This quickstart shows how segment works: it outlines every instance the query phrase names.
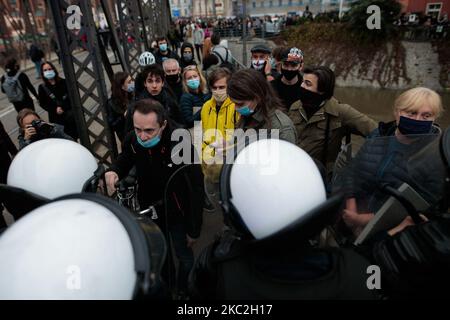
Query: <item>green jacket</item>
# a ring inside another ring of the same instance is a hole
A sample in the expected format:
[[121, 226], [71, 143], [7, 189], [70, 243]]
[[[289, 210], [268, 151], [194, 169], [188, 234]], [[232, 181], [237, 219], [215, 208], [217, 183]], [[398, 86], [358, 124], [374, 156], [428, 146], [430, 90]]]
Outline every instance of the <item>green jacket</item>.
[[[298, 138], [297, 145], [307, 152], [311, 156], [321, 162], [326, 166], [327, 170], [331, 169], [339, 153], [343, 138], [350, 133], [366, 136], [378, 126], [375, 121], [346, 104], [341, 104], [333, 97], [308, 120], [300, 99], [292, 104], [288, 113], [295, 126]], [[329, 126], [328, 140], [326, 138], [327, 122]]]
[[280, 110], [276, 109], [268, 115], [271, 121], [270, 125], [267, 124], [261, 112], [258, 111], [248, 117], [241, 117], [237, 127], [246, 130], [250, 129], [254, 129], [257, 131], [261, 129], [279, 130], [279, 139], [287, 141], [296, 144], [297, 142], [297, 134], [294, 125], [289, 117], [284, 113]]

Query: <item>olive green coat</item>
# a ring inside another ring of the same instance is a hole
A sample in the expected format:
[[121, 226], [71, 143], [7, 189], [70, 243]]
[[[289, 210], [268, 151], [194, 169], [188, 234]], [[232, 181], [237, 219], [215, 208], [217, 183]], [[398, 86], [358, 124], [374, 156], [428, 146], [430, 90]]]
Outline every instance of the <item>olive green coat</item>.
[[[332, 167], [340, 150], [342, 139], [349, 133], [366, 136], [377, 127], [377, 123], [369, 117], [346, 104], [341, 104], [334, 97], [329, 100], [308, 120], [300, 99], [292, 104], [288, 113], [296, 128], [298, 140], [297, 145], [307, 152], [309, 155], [323, 163], [329, 171]], [[329, 128], [328, 139], [325, 138], [327, 127], [327, 119], [329, 119]]]

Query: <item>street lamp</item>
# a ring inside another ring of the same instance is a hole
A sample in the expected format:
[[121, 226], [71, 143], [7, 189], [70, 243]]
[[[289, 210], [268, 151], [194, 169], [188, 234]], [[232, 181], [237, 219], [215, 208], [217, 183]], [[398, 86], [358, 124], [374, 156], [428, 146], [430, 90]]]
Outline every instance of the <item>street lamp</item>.
[[343, 14], [342, 9], [343, 11], [343, 0], [340, 0], [339, 13], [339, 19], [341, 19]]

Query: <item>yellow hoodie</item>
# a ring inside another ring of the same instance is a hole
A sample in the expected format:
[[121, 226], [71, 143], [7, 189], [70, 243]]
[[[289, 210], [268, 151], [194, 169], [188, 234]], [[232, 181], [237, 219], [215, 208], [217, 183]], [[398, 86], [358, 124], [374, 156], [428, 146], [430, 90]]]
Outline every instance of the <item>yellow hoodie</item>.
[[221, 143], [225, 140], [230, 141], [232, 137], [235, 126], [239, 119], [239, 115], [235, 110], [235, 106], [228, 96], [217, 113], [216, 102], [214, 98], [212, 98], [203, 105], [201, 112], [202, 129], [203, 135], [202, 146], [203, 164], [202, 166], [205, 176], [214, 182], [218, 182], [222, 164], [206, 164], [205, 161], [211, 160], [215, 155], [215, 149], [209, 145], [215, 142]]

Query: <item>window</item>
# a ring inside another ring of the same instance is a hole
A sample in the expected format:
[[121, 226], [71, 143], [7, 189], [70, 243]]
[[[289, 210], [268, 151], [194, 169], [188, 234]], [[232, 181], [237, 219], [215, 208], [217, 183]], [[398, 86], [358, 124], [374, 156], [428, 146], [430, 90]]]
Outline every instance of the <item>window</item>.
[[436, 18], [439, 18], [441, 9], [442, 7], [442, 3], [428, 3], [427, 5], [426, 14], [432, 16]]
[[253, 8], [256, 8], [256, 2], [253, 2], [252, 5]]
[[280, 0], [278, 1], [278, 5], [280, 8], [283, 4], [281, 3], [284, 1]]
[[288, 6], [292, 6], [293, 2], [292, 4], [292, 0], [289, 0], [288, 2]]
[[264, 1], [261, 1], [260, 6], [262, 8], [264, 8]]
[[273, 7], [273, 1], [269, 1], [269, 7]]

